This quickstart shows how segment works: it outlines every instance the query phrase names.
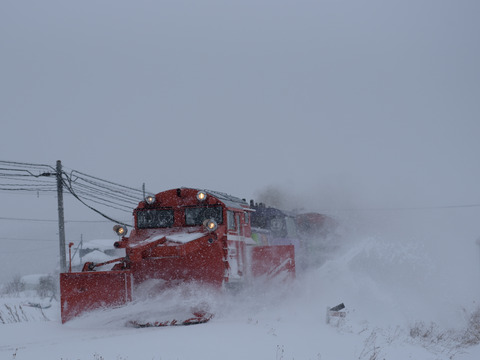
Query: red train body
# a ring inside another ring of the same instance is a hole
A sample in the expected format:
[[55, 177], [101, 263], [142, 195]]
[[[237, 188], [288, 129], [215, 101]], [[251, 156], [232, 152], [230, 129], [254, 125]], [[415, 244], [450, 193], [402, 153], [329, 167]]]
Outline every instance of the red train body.
[[107, 271], [97, 271], [100, 266], [104, 267], [106, 263], [99, 264], [85, 263], [82, 272], [69, 272], [60, 274], [61, 304], [62, 323], [84, 312], [98, 308], [122, 305], [136, 298], [137, 289], [148, 280], [156, 280], [159, 285], [157, 291], [186, 282], [195, 282], [220, 289], [248, 283], [252, 278], [277, 276], [281, 274], [291, 277], [295, 275], [295, 254], [293, 245], [258, 245], [251, 237], [250, 221], [252, 210], [244, 200], [223, 193], [187, 188], [180, 188], [161, 192], [141, 202], [133, 212], [135, 225], [129, 236], [123, 236], [114, 246], [125, 249], [126, 256], [112, 261], [113, 267]]

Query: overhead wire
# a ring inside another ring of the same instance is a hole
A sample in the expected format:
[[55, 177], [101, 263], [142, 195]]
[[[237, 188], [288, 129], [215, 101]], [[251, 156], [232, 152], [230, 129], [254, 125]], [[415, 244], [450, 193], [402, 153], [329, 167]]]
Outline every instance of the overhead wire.
[[116, 222], [126, 226], [130, 226], [131, 228], [131, 225], [118, 221], [107, 215], [101, 211], [86, 203], [83, 199], [79, 197], [76, 193], [69, 185], [66, 181], [63, 181], [65, 186], [68, 188], [70, 193], [79, 201], [87, 207], [98, 214], [107, 219], [113, 222]]
[[5, 192], [50, 192], [55, 191], [55, 184], [50, 180], [46, 180], [46, 178], [56, 174], [52, 173], [53, 167], [47, 165], [4, 161], [0, 161], [0, 191]]
[[[0, 220], [12, 221], [33, 222], [58, 222], [58, 220], [56, 219], [42, 219], [26, 218], [6, 217], [0, 217]], [[105, 223], [110, 221], [104, 220], [66, 220], [64, 221], [67, 225], [67, 223]]]
[[143, 191], [141, 190], [128, 187], [105, 180], [100, 179], [74, 170], [70, 174], [69, 178], [73, 186], [77, 184], [82, 187], [93, 191], [97, 194], [102, 194], [111, 198], [115, 198], [119, 200], [129, 202], [135, 205], [138, 203], [139, 199], [143, 199]]
[[108, 220], [130, 226], [123, 221], [118, 221], [114, 219], [112, 215], [108, 215], [97, 207], [100, 207], [130, 213], [138, 204], [143, 198], [143, 191], [135, 188], [126, 186], [75, 170], [70, 170], [68, 174], [64, 169], [58, 178], [57, 169], [49, 165], [4, 161], [0, 161], [0, 192], [37, 193], [52, 193], [57, 191], [57, 180], [60, 178], [65, 189], [64, 194], [73, 196], [77, 200], [90, 209]]
[[87, 187], [82, 184], [75, 184], [69, 183], [69, 189], [75, 189], [76, 195], [82, 195], [91, 199], [99, 203], [101, 203], [107, 206], [110, 206], [114, 204], [123, 208], [124, 209], [130, 210], [135, 207], [139, 201], [138, 199], [134, 201], [129, 200], [125, 200], [120, 196], [109, 195], [108, 193], [103, 192], [99, 191], [94, 188]]
[[63, 172], [62, 180], [63, 184], [72, 195], [83, 204], [103, 217], [114, 222], [124, 225], [132, 227], [132, 225], [114, 219], [109, 215], [87, 203], [87, 201], [114, 209], [126, 212], [131, 212], [143, 198], [143, 190], [132, 188], [93, 176], [74, 170], [69, 173]]
[[[144, 192], [139, 189], [126, 186], [72, 169], [68, 172], [62, 171], [61, 177], [62, 183], [66, 190], [65, 194], [70, 195], [90, 209], [108, 220], [130, 226], [122, 221], [118, 221], [97, 207], [102, 207], [129, 213], [143, 200]], [[31, 193], [53, 193], [57, 191], [57, 170], [49, 165], [4, 161], [0, 161], [0, 192]], [[480, 207], [479, 203], [468, 204], [427, 206], [420, 206], [388, 208], [389, 207], [371, 208], [322, 209], [323, 212], [334, 211], [403, 211], [447, 209]]]

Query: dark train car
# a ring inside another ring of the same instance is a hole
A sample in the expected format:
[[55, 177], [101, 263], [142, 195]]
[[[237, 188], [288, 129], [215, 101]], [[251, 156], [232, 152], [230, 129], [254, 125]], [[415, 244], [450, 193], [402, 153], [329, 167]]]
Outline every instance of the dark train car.
[[337, 225], [335, 221], [329, 216], [317, 213], [294, 213], [267, 206], [261, 203], [256, 204], [251, 200], [250, 207], [256, 211], [252, 213], [251, 225], [252, 231], [252, 237], [257, 243], [283, 245], [294, 245], [297, 265], [304, 268], [320, 264], [335, 247], [334, 239], [331, 235]]

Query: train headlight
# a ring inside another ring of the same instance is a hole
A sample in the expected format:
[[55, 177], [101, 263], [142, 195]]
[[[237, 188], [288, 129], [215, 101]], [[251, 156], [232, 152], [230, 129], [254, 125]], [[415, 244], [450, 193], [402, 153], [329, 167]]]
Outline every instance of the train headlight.
[[114, 232], [120, 237], [126, 236], [128, 231], [126, 226], [122, 225], [115, 225], [113, 228]]
[[205, 220], [203, 224], [204, 224], [205, 228], [210, 232], [212, 232], [216, 230], [218, 226], [216, 221], [213, 219], [208, 219], [206, 220]]
[[203, 201], [206, 200], [207, 196], [206, 192], [204, 191], [199, 191], [196, 196], [199, 201]]
[[146, 196], [145, 200], [147, 204], [151, 205], [155, 203], [156, 199], [155, 196], [151, 195], [147, 196]]

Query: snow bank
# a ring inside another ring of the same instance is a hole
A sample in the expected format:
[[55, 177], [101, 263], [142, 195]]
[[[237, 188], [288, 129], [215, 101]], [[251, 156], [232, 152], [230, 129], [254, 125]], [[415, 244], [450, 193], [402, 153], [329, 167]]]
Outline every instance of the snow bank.
[[6, 297], [0, 297], [0, 325], [29, 322], [46, 321], [56, 320], [58, 318], [56, 313], [59, 311], [58, 304], [54, 299], [42, 299], [37, 296], [27, 296], [31, 292], [27, 291], [22, 293], [18, 296], [14, 297], [4, 296]]

